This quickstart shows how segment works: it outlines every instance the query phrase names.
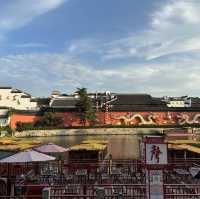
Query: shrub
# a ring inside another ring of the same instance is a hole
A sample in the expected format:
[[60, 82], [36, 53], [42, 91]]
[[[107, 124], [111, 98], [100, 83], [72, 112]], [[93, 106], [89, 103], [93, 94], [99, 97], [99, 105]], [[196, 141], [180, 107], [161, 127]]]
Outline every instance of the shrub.
[[16, 126], [16, 130], [20, 132], [24, 130], [29, 130], [34, 128], [34, 124], [29, 122], [30, 123], [27, 123], [17, 122]]
[[8, 136], [12, 136], [13, 132], [13, 130], [10, 126], [6, 126], [4, 127], [0, 127], [0, 131], [6, 131]]

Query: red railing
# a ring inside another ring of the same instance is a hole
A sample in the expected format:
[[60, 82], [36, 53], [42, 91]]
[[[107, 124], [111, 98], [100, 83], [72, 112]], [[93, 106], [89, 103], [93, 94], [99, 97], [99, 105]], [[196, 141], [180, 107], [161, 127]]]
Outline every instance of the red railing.
[[[96, 190], [98, 189], [96, 188], [104, 188], [104, 191], [105, 199], [117, 198], [121, 197], [125, 199], [132, 198], [142, 199], [146, 199], [146, 185], [144, 184], [117, 184], [119, 185], [114, 184], [106, 185], [108, 184], [96, 185], [90, 185], [86, 184], [82, 185], [78, 184], [77, 185], [57, 186], [51, 186], [50, 189], [50, 199], [65, 199], [63, 198], [69, 199], [71, 198], [76, 199], [74, 198], [81, 199], [91, 199], [96, 198], [97, 194]], [[200, 184], [164, 184], [164, 199], [195, 199], [200, 198]], [[21, 195], [17, 196], [0, 196], [0, 199], [2, 198], [9, 199], [36, 199], [41, 198], [41, 195]]]
[[[75, 163], [67, 164], [56, 162], [51, 165], [37, 164], [41, 174], [37, 175], [37, 180], [39, 180], [38, 184], [47, 183], [47, 186], [54, 185], [51, 189], [53, 194], [51, 199], [53, 199], [59, 196], [59, 198], [95, 198], [96, 194], [95, 190], [97, 186], [104, 187], [106, 194], [106, 198], [115, 198], [115, 194], [123, 193], [123, 198], [136, 198], [141, 199], [146, 198], [145, 174], [142, 163], [135, 161], [119, 161], [114, 161], [111, 165], [106, 161], [102, 163]], [[190, 180], [188, 176], [178, 176], [178, 174], [174, 174], [174, 169], [181, 168], [187, 170], [190, 166], [194, 166], [200, 159], [189, 159], [188, 163], [181, 159], [177, 162], [168, 164], [165, 168], [164, 177], [165, 186], [164, 184], [164, 193], [165, 199], [186, 199], [198, 197], [200, 198], [200, 184], [194, 184], [199, 183], [190, 176]], [[29, 168], [31, 169], [35, 168], [35, 164], [23, 167], [21, 167], [25, 173]], [[61, 185], [70, 185], [77, 191], [71, 192], [67, 192], [68, 188]], [[30, 185], [15, 183], [22, 187], [26, 188]], [[0, 196], [0, 198], [6, 198], [15, 199], [16, 197]], [[17, 197], [19, 198], [31, 198], [31, 195]], [[17, 178], [12, 178], [12, 182], [16, 182]], [[39, 198], [42, 196], [32, 196], [32, 198]], [[183, 184], [174, 184], [179, 183], [183, 180]], [[6, 164], [4, 169], [8, 169]], [[171, 176], [175, 177], [172, 180]], [[112, 171], [110, 172], [110, 167]]]
[[65, 187], [51, 187], [51, 199], [62, 198], [95, 198], [97, 195], [97, 191], [96, 193], [97, 188], [103, 188], [104, 190], [104, 198], [117, 198], [121, 195], [124, 198], [132, 198], [145, 199], [146, 193], [146, 186], [143, 184], [134, 184], [130, 185], [122, 184], [115, 185], [117, 184], [110, 185], [112, 184], [108, 185], [104, 185], [69, 185]]
[[200, 198], [200, 184], [165, 184], [164, 187], [164, 198], [167, 199], [187, 199]]
[[0, 199], [42, 199], [42, 196], [40, 195], [31, 195], [27, 196], [0, 196]]

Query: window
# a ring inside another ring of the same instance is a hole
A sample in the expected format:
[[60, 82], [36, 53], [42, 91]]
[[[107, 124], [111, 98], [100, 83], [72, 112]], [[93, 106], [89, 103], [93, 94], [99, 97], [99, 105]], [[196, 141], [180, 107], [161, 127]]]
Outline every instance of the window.
[[15, 101], [17, 96], [18, 95], [14, 95], [13, 97], [13, 101]]

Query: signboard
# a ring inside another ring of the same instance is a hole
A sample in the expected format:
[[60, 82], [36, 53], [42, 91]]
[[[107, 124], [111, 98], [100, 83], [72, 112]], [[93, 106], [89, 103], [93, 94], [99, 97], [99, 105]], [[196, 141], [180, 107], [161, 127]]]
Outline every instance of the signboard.
[[150, 198], [153, 199], [163, 199], [163, 174], [162, 170], [151, 170], [149, 171], [150, 187], [149, 185], [150, 189], [149, 191], [150, 193]]
[[165, 144], [146, 144], [146, 164], [156, 164], [158, 165], [167, 164], [167, 145]]
[[148, 136], [150, 137], [146, 137], [143, 139], [145, 147], [140, 146], [140, 147], [145, 149], [145, 150], [143, 155], [143, 150], [140, 151], [142, 157], [145, 156], [146, 172], [146, 198], [149, 199], [164, 199], [163, 180], [163, 169], [165, 164], [166, 166], [167, 162], [167, 144], [164, 143], [164, 138], [161, 136]]

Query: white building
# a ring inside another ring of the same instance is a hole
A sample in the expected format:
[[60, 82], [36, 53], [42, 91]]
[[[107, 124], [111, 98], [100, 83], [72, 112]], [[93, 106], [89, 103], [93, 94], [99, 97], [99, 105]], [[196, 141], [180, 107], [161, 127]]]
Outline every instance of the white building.
[[37, 102], [34, 100], [33, 99], [30, 94], [27, 93], [17, 89], [13, 89], [12, 87], [0, 87], [0, 107], [4, 107], [11, 108], [18, 110], [37, 110], [38, 108]]
[[170, 100], [167, 104], [168, 107], [185, 107], [185, 101], [183, 100]]
[[164, 97], [164, 98], [163, 102], [164, 101], [166, 102], [168, 107], [191, 107], [191, 98], [187, 96], [182, 96], [184, 97]]
[[8, 116], [9, 109], [4, 107], [0, 108], [0, 127], [4, 127], [9, 125], [10, 119], [9, 114]]

